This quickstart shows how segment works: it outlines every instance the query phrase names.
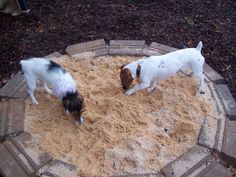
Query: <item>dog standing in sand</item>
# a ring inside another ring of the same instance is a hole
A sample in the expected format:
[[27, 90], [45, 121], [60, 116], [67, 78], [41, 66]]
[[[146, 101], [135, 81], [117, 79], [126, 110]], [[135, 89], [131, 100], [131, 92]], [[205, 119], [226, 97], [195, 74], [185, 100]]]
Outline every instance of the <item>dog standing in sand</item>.
[[[123, 90], [126, 90], [125, 95], [131, 95], [136, 92], [140, 90], [146, 89], [149, 93], [155, 89], [159, 80], [162, 80], [174, 75], [182, 69], [190, 67], [193, 73], [198, 80], [198, 89], [199, 93], [204, 94], [204, 80], [203, 67], [205, 60], [201, 53], [201, 50], [203, 46], [202, 42], [200, 41], [196, 48], [188, 48], [175, 51], [164, 55], [158, 56], [151, 56], [148, 58], [135, 61], [121, 67], [120, 75], [121, 83]], [[134, 79], [139, 79], [139, 83], [131, 88], [130, 87]]]
[[82, 113], [84, 105], [84, 101], [82, 96], [78, 93], [75, 82], [70, 73], [66, 72], [64, 68], [63, 68], [58, 64], [52, 61], [41, 58], [33, 58], [26, 60], [21, 60], [20, 62], [24, 76], [28, 85], [28, 92], [31, 98], [33, 104], [39, 104], [34, 95], [34, 93], [37, 85], [37, 81], [40, 81], [44, 90], [48, 93], [62, 100], [65, 111], [66, 114], [71, 113], [77, 113], [76, 123], [82, 123], [83, 121]]

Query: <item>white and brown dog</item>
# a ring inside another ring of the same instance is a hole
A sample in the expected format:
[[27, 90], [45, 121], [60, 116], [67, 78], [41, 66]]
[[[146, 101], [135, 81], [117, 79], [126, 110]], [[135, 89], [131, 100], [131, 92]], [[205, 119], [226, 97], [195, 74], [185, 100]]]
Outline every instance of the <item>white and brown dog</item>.
[[[149, 93], [154, 90], [159, 80], [162, 80], [172, 76], [182, 69], [190, 67], [193, 73], [198, 79], [198, 89], [199, 93], [204, 94], [204, 80], [203, 67], [205, 60], [201, 53], [202, 45], [203, 47], [201, 40], [196, 48], [188, 48], [175, 51], [164, 55], [158, 56], [151, 56], [146, 59], [141, 59], [137, 61], [132, 62], [126, 65], [121, 66], [120, 77], [123, 90], [127, 90], [125, 94], [130, 95], [138, 91], [146, 88]], [[139, 84], [135, 85], [135, 86], [129, 89], [134, 79], [138, 79], [140, 80]]]
[[48, 93], [53, 95], [62, 100], [63, 105], [65, 109], [65, 114], [72, 113], [78, 113], [76, 123], [82, 123], [83, 121], [82, 113], [84, 105], [84, 101], [82, 96], [78, 93], [75, 82], [71, 75], [63, 68], [58, 64], [52, 61], [41, 58], [33, 58], [26, 60], [21, 60], [20, 62], [22, 69], [23, 73], [28, 85], [28, 92], [31, 98], [33, 104], [39, 104], [34, 95], [34, 92], [37, 86], [37, 81], [39, 80], [44, 90]]

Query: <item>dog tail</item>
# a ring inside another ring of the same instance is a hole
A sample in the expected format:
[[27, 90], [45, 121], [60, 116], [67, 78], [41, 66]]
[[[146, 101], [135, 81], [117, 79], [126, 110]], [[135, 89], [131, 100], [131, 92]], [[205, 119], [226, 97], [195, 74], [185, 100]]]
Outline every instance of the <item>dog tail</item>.
[[203, 46], [202, 41], [200, 41], [197, 46], [196, 48], [200, 53]]
[[26, 60], [20, 60], [19, 64], [20, 62], [22, 72], [24, 73], [26, 62]]

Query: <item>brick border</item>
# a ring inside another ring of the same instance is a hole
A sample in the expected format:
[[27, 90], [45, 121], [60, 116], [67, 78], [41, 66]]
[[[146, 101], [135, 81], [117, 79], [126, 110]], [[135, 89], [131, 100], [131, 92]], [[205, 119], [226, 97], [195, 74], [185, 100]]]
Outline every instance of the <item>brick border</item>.
[[135, 55], [139, 56], [143, 55], [143, 51], [145, 47], [145, 41], [143, 40], [111, 40], [109, 43], [109, 50], [108, 54], [111, 55]]
[[67, 45], [66, 51], [68, 55], [72, 56], [72, 58], [79, 59], [83, 58], [87, 56], [88, 57], [96, 57], [106, 55], [108, 54], [108, 48], [107, 44], [106, 44], [104, 39], [99, 39], [101, 40], [97, 40], [81, 43], [72, 45], [68, 46]]
[[[168, 164], [157, 173], [143, 174], [121, 175], [122, 176], [155, 176], [159, 177], [164, 176], [198, 176], [202, 174], [218, 174], [220, 173], [230, 175], [231, 173], [223, 166], [216, 162], [214, 158], [211, 154], [215, 152], [232, 165], [236, 165], [236, 152], [234, 148], [236, 145], [236, 104], [227, 86], [223, 85], [224, 81], [222, 77], [209, 66], [205, 63], [204, 68], [205, 80], [212, 93], [212, 96], [218, 106], [218, 111], [221, 118], [217, 120], [214, 118], [206, 118], [199, 133], [198, 144]], [[26, 85], [21, 73], [17, 73], [5, 86], [0, 89], [0, 119], [0, 138], [2, 142], [0, 145], [0, 154], [4, 154], [3, 158], [0, 158], [0, 173], [6, 176], [10, 176], [16, 173], [22, 176], [34, 176], [36, 173], [45, 176], [55, 176], [53, 168], [59, 164], [64, 172], [70, 176], [75, 170], [76, 166], [51, 158], [48, 154], [44, 153], [40, 158], [40, 164], [35, 158], [30, 156], [25, 149], [24, 143], [26, 139], [30, 139], [30, 133], [24, 132], [23, 124], [24, 114], [24, 100], [28, 97]], [[71, 45], [66, 48], [66, 53], [75, 59], [80, 59], [88, 57], [97, 57], [107, 55], [137, 55], [141, 56], [160, 55], [177, 50], [177, 49], [154, 42], [148, 45], [142, 40], [112, 40], [106, 43], [104, 39], [97, 40]], [[60, 53], [56, 52], [45, 57], [55, 61], [62, 56]], [[13, 107], [18, 109], [9, 109]], [[208, 127], [214, 127], [213, 130]], [[14, 171], [10, 170], [14, 167]]]

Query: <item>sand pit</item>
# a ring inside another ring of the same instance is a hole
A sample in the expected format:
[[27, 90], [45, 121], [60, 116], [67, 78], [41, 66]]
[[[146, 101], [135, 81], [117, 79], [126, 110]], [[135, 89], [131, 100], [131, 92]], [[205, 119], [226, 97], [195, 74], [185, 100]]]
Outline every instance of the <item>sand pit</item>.
[[85, 100], [86, 109], [83, 115], [85, 119], [84, 124], [78, 127], [74, 124], [74, 120], [72, 116], [65, 116], [63, 110], [61, 102], [51, 96], [39, 93], [35, 94], [39, 101], [39, 105], [32, 105], [28, 98], [26, 108], [25, 129], [30, 132], [45, 151], [49, 153], [54, 157], [77, 165], [78, 174], [84, 176], [92, 176], [96, 175], [101, 176], [115, 175], [131, 173], [149, 173], [157, 171], [169, 162], [185, 152], [197, 142], [197, 138], [204, 116], [208, 115], [212, 116], [216, 115], [215, 106], [209, 95], [209, 90], [206, 90], [206, 94], [200, 97], [195, 95], [195, 89], [196, 87], [194, 79], [177, 75], [164, 81], [160, 82], [157, 89], [150, 94], [145, 91], [138, 92], [131, 96], [126, 96], [123, 91], [120, 85], [119, 74], [119, 67], [123, 64], [137, 59], [137, 57], [115, 57], [107, 56], [94, 59], [78, 60], [76, 61], [64, 55], [59, 62], [69, 71], [78, 82], [77, 85], [81, 94], [84, 96]]

